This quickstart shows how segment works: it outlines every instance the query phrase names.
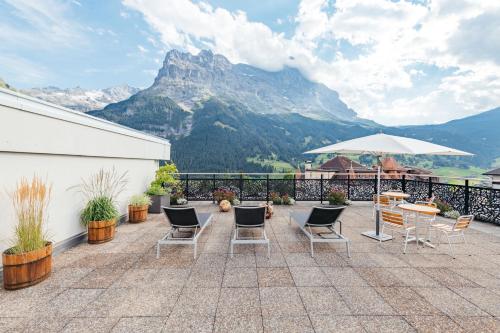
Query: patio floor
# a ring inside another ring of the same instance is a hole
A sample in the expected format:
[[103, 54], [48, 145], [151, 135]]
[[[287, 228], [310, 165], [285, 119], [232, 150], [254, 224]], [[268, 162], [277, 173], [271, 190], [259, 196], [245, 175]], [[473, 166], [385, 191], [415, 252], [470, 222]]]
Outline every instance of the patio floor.
[[468, 232], [469, 250], [463, 245], [456, 245], [457, 260], [448, 256], [446, 243], [435, 249], [418, 247], [413, 243], [409, 244], [407, 254], [402, 254], [402, 238], [381, 244], [360, 235], [362, 231], [371, 230], [373, 226], [371, 206], [357, 203], [347, 209], [343, 216], [343, 233], [352, 240], [352, 258], [347, 258], [344, 245], [315, 244], [315, 258], [310, 257], [308, 243], [296, 226], [288, 224], [288, 211], [308, 209], [313, 203], [301, 203], [292, 207], [275, 207], [275, 214], [266, 227], [272, 246], [269, 261], [264, 246], [236, 245], [234, 258], [229, 257], [228, 252], [234, 214], [217, 212], [216, 206], [208, 203], [196, 203], [197, 210], [215, 212], [215, 220], [202, 237], [197, 260], [193, 259], [192, 246], [163, 246], [160, 259], [155, 258], [155, 243], [169, 228], [162, 215], [151, 215], [146, 223], [120, 225], [114, 241], [99, 245], [82, 244], [54, 257], [54, 269], [51, 277], [39, 285], [19, 291], [0, 290], [0, 331], [87, 332], [302, 332], [490, 332], [500, 332], [500, 238], [497, 232], [500, 227], [483, 225]]

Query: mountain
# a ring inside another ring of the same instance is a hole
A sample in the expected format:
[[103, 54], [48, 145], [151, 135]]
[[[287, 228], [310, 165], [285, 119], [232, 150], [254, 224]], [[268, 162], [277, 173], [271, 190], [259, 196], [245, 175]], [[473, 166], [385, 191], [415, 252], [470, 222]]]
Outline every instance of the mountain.
[[487, 167], [500, 155], [500, 108], [474, 116], [438, 125], [387, 127], [360, 118], [340, 100], [337, 93], [322, 85], [310, 82], [294, 69], [286, 68], [278, 72], [268, 72], [246, 65], [232, 64], [222, 56], [204, 50], [197, 56], [173, 50], [169, 52], [152, 86], [133, 95], [125, 100], [110, 104], [100, 110], [91, 111], [90, 114], [153, 134], [170, 139], [172, 144], [172, 157], [182, 171], [198, 172], [253, 171], [271, 171], [271, 166], [285, 162], [295, 167], [306, 158], [302, 153], [307, 150], [339, 141], [380, 132], [411, 137], [450, 146], [477, 154], [472, 158], [438, 157], [411, 157], [410, 163], [431, 162], [436, 166], [464, 166], [473, 165]]
[[157, 95], [169, 97], [182, 107], [188, 110], [192, 109], [198, 103], [214, 97], [222, 101], [238, 102], [253, 112], [267, 114], [283, 114], [298, 113], [309, 118], [326, 119], [357, 120], [356, 113], [340, 100], [338, 93], [328, 88], [324, 85], [308, 81], [297, 69], [286, 67], [282, 71], [272, 72], [266, 71], [244, 64], [232, 64], [223, 56], [204, 50], [197, 55], [172, 50], [167, 53], [163, 64], [150, 90]]
[[461, 119], [453, 120], [443, 124], [433, 125], [405, 126], [391, 130], [396, 134], [421, 139], [467, 151], [475, 154], [473, 158], [468, 158], [469, 161], [478, 166], [489, 167], [494, 159], [500, 157], [500, 107], [494, 109]]
[[88, 90], [78, 87], [66, 89], [62, 89], [57, 87], [52, 87], [36, 88], [21, 90], [22, 93], [59, 105], [79, 111], [86, 112], [91, 110], [100, 109], [111, 103], [113, 103], [124, 100], [139, 91], [139, 89], [125, 85], [118, 86], [104, 89], [98, 89]]
[[0, 88], [10, 89], [11, 90], [15, 90], [14, 88], [7, 83], [1, 78], [0, 79]]

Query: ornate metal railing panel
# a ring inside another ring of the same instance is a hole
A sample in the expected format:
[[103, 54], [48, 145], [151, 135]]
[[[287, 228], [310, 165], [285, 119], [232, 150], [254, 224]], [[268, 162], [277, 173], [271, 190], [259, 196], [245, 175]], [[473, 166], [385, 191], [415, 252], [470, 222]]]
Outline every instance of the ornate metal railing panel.
[[[272, 192], [276, 192], [282, 195], [287, 194], [299, 201], [327, 201], [330, 191], [339, 191], [345, 193], [348, 199], [354, 201], [371, 201], [376, 191], [376, 179], [352, 179], [348, 177], [335, 179], [324, 179], [280, 178], [275, 175], [234, 175], [208, 174], [202, 175], [184, 174], [179, 177], [186, 199], [193, 201], [213, 201], [213, 190], [222, 189], [233, 191], [241, 201], [264, 201], [269, 199]], [[473, 214], [479, 220], [500, 224], [500, 190], [471, 186], [465, 180], [465, 185], [458, 185], [418, 180], [408, 180], [404, 179], [381, 179], [381, 191], [400, 190], [411, 195], [408, 201], [424, 200], [433, 195], [440, 200], [445, 202], [462, 214]]]
[[356, 179], [350, 180], [349, 193], [348, 198], [353, 201], [369, 201], [373, 200], [373, 196], [376, 190], [376, 179]]
[[410, 195], [410, 197], [407, 201], [414, 202], [420, 200], [424, 200], [428, 198], [429, 198], [429, 184], [428, 182], [412, 180], [407, 180], [405, 183], [405, 188], [402, 190], [406, 193]]
[[296, 184], [296, 193], [295, 198], [299, 201], [317, 201], [321, 200], [321, 195], [322, 191], [321, 184], [321, 179], [297, 179]]
[[469, 213], [474, 215], [477, 220], [485, 221], [500, 224], [500, 190], [496, 189], [483, 188], [475, 187], [469, 187]]

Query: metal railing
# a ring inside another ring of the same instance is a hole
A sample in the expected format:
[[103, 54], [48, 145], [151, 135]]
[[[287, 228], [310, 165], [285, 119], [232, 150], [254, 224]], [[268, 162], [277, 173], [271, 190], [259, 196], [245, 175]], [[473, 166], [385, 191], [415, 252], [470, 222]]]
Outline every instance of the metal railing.
[[[336, 178], [315, 178], [309, 179], [290, 174], [240, 173], [181, 173], [177, 175], [181, 183], [185, 198], [189, 201], [214, 201], [213, 192], [223, 188], [233, 191], [241, 202], [248, 201], [269, 201], [271, 193], [287, 194], [297, 201], [328, 201], [328, 194], [332, 191], [339, 191], [344, 193], [349, 201], [371, 201], [377, 190], [376, 175], [366, 175], [362, 178], [355, 178], [348, 174], [336, 174]], [[433, 181], [437, 176], [407, 174], [395, 179], [381, 179], [381, 191], [400, 190], [410, 195], [409, 201], [423, 200], [434, 196], [462, 214], [473, 214], [479, 220], [500, 224], [500, 190], [496, 189], [471, 185], [471, 179], [443, 177], [462, 181], [464, 184], [455, 184]]]

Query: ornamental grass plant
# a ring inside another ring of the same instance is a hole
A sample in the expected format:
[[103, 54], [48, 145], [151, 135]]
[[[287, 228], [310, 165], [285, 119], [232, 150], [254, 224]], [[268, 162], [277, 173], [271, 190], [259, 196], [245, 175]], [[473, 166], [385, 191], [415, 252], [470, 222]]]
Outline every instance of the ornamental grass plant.
[[43, 248], [48, 242], [48, 237], [45, 229], [45, 225], [47, 220], [47, 209], [49, 204], [51, 192], [51, 186], [46, 184], [41, 178], [34, 176], [30, 182], [24, 178], [18, 183], [16, 189], [11, 196], [17, 220], [17, 224], [15, 228], [15, 237], [13, 241], [13, 245], [7, 252], [10, 254], [17, 254], [24, 253]]

